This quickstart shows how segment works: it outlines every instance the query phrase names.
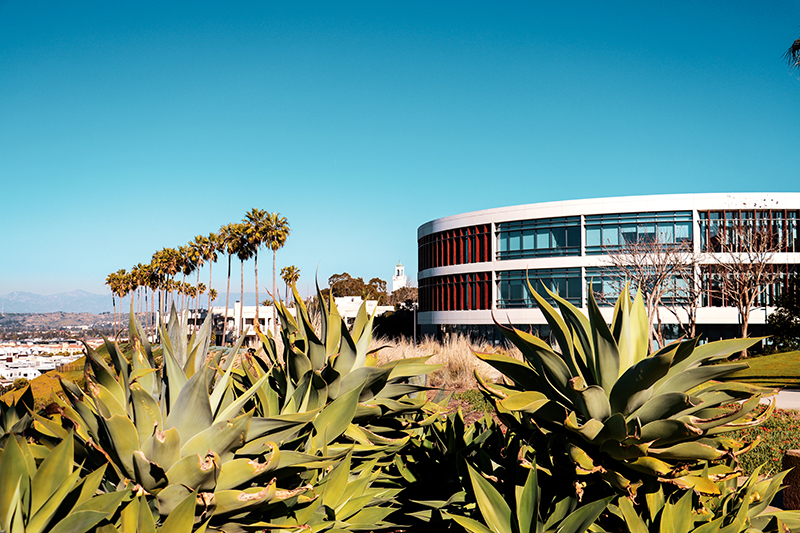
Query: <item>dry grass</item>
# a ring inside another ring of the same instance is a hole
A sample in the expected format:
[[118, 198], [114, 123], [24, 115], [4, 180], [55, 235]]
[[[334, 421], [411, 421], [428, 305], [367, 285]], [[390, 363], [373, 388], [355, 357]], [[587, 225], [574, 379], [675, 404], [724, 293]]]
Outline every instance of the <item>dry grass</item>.
[[433, 387], [442, 387], [458, 391], [474, 389], [477, 385], [474, 375], [476, 371], [484, 380], [495, 381], [501, 379], [501, 374], [475, 356], [472, 352], [502, 353], [521, 360], [521, 355], [515, 348], [508, 350], [485, 343], [471, 343], [466, 336], [454, 335], [441, 342], [426, 338], [415, 346], [409, 339], [391, 340], [382, 338], [372, 339], [370, 350], [386, 346], [377, 353], [379, 364], [403, 358], [431, 356], [427, 363], [445, 365], [429, 376], [429, 385]]

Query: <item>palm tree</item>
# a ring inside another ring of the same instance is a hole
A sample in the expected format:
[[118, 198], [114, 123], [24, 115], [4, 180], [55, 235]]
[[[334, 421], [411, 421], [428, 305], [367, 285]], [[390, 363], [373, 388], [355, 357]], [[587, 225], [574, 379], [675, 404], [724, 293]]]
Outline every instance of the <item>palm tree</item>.
[[228, 224], [221, 227], [219, 231], [218, 236], [220, 246], [220, 250], [227, 254], [228, 258], [227, 265], [227, 278], [226, 301], [222, 337], [222, 344], [224, 345], [226, 341], [227, 320], [228, 316], [231, 273], [231, 262], [232, 256], [236, 251], [236, 240], [234, 224]]
[[784, 57], [791, 68], [796, 68], [800, 69], [800, 39], [797, 39], [784, 54]]
[[[275, 299], [276, 289], [276, 252], [285, 245], [287, 239], [291, 232], [288, 220], [279, 213], [267, 213], [265, 219], [266, 228], [265, 235], [265, 242], [269, 248], [273, 251], [273, 275], [272, 298]], [[277, 336], [275, 306], [272, 306], [273, 330], [273, 336]]]
[[[199, 234], [188, 246], [188, 253], [189, 259], [195, 267], [196, 274], [197, 278], [195, 287], [199, 287], [200, 283], [199, 276], [200, 278], [200, 269], [204, 264], [205, 249], [207, 246], [207, 238]], [[197, 298], [195, 298], [195, 311], [197, 308]]]
[[255, 317], [256, 323], [260, 325], [259, 318], [258, 277], [258, 269], [257, 265], [258, 257], [258, 250], [265, 240], [267, 236], [267, 212], [258, 208], [253, 208], [245, 214], [245, 218], [242, 222], [246, 231], [246, 235], [252, 249], [254, 260], [256, 307]]
[[[208, 287], [211, 288], [212, 284], [212, 268], [217, 259], [217, 253], [223, 249], [221, 240], [218, 234], [210, 233], [205, 241], [206, 245], [204, 249], [203, 259], [209, 264], [209, 280]], [[211, 292], [209, 289], [208, 309], [210, 314], [212, 301]]]
[[285, 300], [288, 302], [288, 290], [289, 286], [294, 286], [300, 276], [300, 269], [293, 265], [282, 268], [280, 274], [283, 281], [285, 282], [286, 286]]
[[[233, 224], [233, 231], [235, 252], [241, 263], [241, 277], [240, 300], [240, 313], [239, 335], [243, 334], [244, 330], [243, 306], [244, 294], [244, 262], [252, 257], [254, 252], [251, 242], [247, 234], [247, 226], [243, 223]], [[255, 305], [258, 306], [258, 301]]]
[[121, 269], [116, 272], [109, 274], [106, 279], [105, 284], [109, 286], [112, 294], [112, 302], [114, 322], [114, 334], [116, 338], [117, 326], [116, 303], [115, 296], [119, 294], [121, 282], [121, 278], [125, 273], [125, 269]]

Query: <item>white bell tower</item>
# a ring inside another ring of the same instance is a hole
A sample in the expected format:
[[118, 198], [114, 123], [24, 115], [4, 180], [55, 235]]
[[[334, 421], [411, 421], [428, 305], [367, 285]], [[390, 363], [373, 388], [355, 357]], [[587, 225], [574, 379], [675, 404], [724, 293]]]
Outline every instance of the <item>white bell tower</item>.
[[393, 292], [401, 288], [406, 287], [407, 281], [404, 271], [404, 267], [399, 260], [395, 269], [394, 274], [392, 278], [392, 292]]

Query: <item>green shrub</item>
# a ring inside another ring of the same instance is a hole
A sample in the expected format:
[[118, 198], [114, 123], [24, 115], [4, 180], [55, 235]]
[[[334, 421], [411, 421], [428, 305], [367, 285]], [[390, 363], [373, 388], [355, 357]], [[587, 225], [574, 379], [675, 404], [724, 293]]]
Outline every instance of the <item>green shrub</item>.
[[[756, 442], [752, 449], [739, 456], [739, 463], [745, 474], [750, 475], [759, 465], [764, 465], [761, 469], [761, 474], [774, 475], [781, 471], [783, 454], [788, 450], [800, 448], [800, 415], [797, 411], [777, 409], [767, 421], [759, 426], [744, 429], [731, 433], [731, 437], [744, 442]], [[763, 411], [766, 407], [762, 405], [759, 409]]]

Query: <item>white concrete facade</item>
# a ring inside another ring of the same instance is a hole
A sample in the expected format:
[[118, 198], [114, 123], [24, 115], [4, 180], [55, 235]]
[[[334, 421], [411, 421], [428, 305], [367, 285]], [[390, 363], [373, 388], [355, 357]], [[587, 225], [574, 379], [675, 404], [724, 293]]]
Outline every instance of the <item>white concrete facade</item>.
[[[530, 204], [483, 210], [435, 219], [419, 227], [420, 261], [418, 277], [421, 288], [436, 286], [437, 280], [472, 274], [490, 274], [490, 306], [480, 309], [445, 310], [430, 309], [436, 305], [423, 306], [418, 319], [424, 333], [432, 334], [440, 326], [489, 326], [493, 324], [493, 315], [500, 322], [518, 324], [546, 324], [542, 313], [534, 307], [503, 308], [498, 305], [498, 281], [502, 274], [511, 271], [535, 271], [579, 269], [581, 280], [580, 306], [586, 312], [587, 292], [587, 269], [609, 266], [608, 254], [587, 252], [587, 219], [598, 220], [600, 216], [676, 213], [690, 214], [692, 246], [697, 254], [701, 252], [700, 213], [728, 211], [791, 211], [794, 217], [800, 208], [800, 193], [714, 193], [710, 194], [678, 194], [587, 199]], [[580, 252], [573, 255], [503, 258], [499, 246], [501, 228], [513, 224], [534, 224], [538, 221], [564, 218], [580, 221]], [[459, 264], [432, 265], [435, 261], [423, 260], [423, 246], [439, 235], [448, 235], [467, 228], [490, 226], [488, 259], [476, 261], [463, 261]], [[699, 307], [697, 324], [738, 324], [740, 319], [735, 307]], [[771, 263], [794, 266], [800, 264], [800, 252], [795, 247], [794, 251], [777, 253], [772, 257]], [[773, 309], [762, 307], [751, 312], [751, 324], [762, 324]], [[676, 318], [666, 312], [661, 315], [664, 323], [677, 322]], [[614, 309], [609, 307], [602, 310], [609, 320]], [[706, 254], [705, 262], [713, 262], [712, 254]]]

